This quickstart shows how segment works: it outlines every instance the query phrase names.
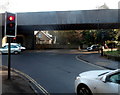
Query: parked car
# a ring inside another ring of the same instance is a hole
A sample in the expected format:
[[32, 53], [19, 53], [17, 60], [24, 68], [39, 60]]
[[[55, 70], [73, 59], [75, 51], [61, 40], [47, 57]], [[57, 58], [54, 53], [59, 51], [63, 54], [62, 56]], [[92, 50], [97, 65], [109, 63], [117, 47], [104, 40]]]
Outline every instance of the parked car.
[[87, 50], [90, 51], [97, 51], [101, 48], [100, 47], [99, 45], [92, 45], [89, 47], [87, 47]]
[[77, 94], [78, 95], [102, 95], [106, 94], [104, 95], [120, 95], [120, 69], [116, 69], [118, 70], [96, 70], [84, 72], [80, 74], [78, 74], [80, 75], [76, 77], [75, 84], [75, 91]]
[[[21, 50], [22, 51], [26, 50], [26, 48], [17, 43], [11, 43], [11, 45], [19, 46]], [[7, 43], [3, 46], [8, 45], [8, 43]]]
[[[21, 50], [19, 46], [15, 45], [11, 45], [10, 47], [11, 51], [11, 53], [17, 54], [21, 52]], [[0, 52], [3, 53], [8, 53], [8, 45], [3, 46], [5, 47], [0, 48]]]

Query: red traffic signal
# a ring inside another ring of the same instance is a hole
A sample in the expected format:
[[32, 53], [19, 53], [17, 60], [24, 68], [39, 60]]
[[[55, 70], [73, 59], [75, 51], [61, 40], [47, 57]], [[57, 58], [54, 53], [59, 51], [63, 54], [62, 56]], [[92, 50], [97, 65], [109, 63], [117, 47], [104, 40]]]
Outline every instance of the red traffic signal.
[[11, 21], [15, 20], [15, 16], [10, 16], [9, 15], [8, 20]]

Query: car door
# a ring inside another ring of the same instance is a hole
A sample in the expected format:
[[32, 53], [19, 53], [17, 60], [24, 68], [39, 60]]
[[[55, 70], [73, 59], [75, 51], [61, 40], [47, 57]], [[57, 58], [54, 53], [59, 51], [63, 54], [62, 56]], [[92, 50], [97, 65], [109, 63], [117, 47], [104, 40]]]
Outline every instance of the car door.
[[[98, 89], [97, 89], [98, 91], [96, 91], [102, 94], [102, 93], [107, 93], [109, 95], [110, 93], [111, 95], [117, 94], [120, 93], [120, 72], [118, 72], [107, 77], [106, 79], [106, 82], [101, 82], [101, 83], [98, 83]], [[111, 94], [112, 93], [112, 94]]]
[[120, 72], [118, 72], [116, 73], [111, 75], [107, 77], [107, 82], [106, 83], [112, 88], [110, 90], [112, 91], [114, 88], [115, 93], [119, 93], [120, 95]]
[[2, 46], [2, 53], [8, 53], [8, 46], [4, 46], [3, 48]]
[[14, 51], [17, 51], [17, 46], [13, 45], [11, 45], [11, 53], [14, 53]]

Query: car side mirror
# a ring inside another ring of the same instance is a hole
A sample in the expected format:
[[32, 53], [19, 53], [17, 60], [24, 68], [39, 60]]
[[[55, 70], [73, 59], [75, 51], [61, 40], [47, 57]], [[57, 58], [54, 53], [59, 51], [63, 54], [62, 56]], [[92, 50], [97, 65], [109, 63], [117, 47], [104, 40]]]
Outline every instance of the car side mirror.
[[102, 80], [105, 84], [108, 80], [108, 76], [103, 76]]

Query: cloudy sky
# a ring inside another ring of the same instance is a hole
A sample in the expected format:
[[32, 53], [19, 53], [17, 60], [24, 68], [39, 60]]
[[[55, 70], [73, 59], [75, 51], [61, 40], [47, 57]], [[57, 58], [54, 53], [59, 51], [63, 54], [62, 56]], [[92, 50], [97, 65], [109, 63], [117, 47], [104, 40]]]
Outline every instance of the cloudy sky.
[[[99, 6], [103, 5], [105, 2], [109, 8], [112, 9], [117, 9], [118, 7], [118, 3], [120, 0], [6, 0], [7, 1], [9, 2], [7, 7], [7, 11], [14, 12], [33, 12], [48, 11], [61, 11], [76, 10], [88, 10], [95, 9]], [[1, 0], [4, 1], [5, 1], [5, 0]]]

